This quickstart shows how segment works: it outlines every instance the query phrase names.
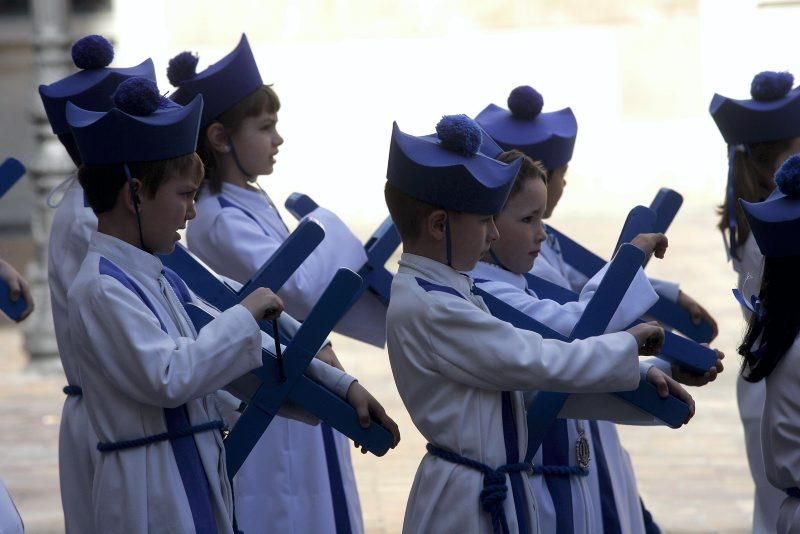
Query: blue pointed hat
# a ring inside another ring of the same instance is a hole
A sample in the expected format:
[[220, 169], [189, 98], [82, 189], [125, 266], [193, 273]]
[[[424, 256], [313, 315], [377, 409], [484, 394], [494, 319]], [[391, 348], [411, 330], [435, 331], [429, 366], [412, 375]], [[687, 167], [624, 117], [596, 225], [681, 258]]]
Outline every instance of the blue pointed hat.
[[92, 165], [164, 160], [195, 152], [204, 98], [200, 94], [186, 106], [181, 106], [161, 96], [154, 82], [143, 78], [132, 78], [120, 84], [114, 96], [115, 107], [106, 112], [96, 112], [83, 109], [71, 103], [67, 104], [66, 117], [84, 163]]
[[77, 41], [72, 48], [72, 57], [76, 66], [82, 70], [49, 85], [39, 85], [39, 92], [49, 122], [54, 134], [59, 135], [70, 133], [65, 114], [66, 106], [68, 101], [80, 107], [94, 111], [107, 111], [113, 107], [111, 96], [121, 82], [132, 77], [143, 77], [155, 81], [155, 74], [152, 60], [148, 58], [137, 66], [126, 68], [108, 68], [114, 56], [113, 47], [106, 39], [98, 35], [89, 35]]
[[792, 89], [794, 78], [789, 72], [764, 71], [756, 75], [751, 82], [751, 99], [738, 100], [715, 94], [710, 104], [709, 111], [728, 146], [728, 160], [729, 164], [726, 189], [728, 211], [729, 249], [731, 257], [737, 257], [737, 226], [734, 209], [735, 201], [733, 174], [735, 153], [743, 145], [787, 139], [800, 136], [800, 87]]
[[710, 104], [709, 111], [727, 144], [748, 144], [781, 140], [800, 136], [800, 87], [792, 89], [793, 77], [790, 73], [765, 71], [756, 75], [751, 84], [751, 99], [738, 100], [715, 94]]
[[533, 159], [541, 162], [547, 170], [551, 171], [566, 164], [571, 160], [577, 134], [577, 121], [571, 109], [567, 108], [552, 112], [542, 113], [543, 99], [536, 90], [528, 86], [519, 86], [511, 92], [508, 99], [509, 110], [490, 103], [475, 119], [484, 130], [498, 144], [506, 150], [518, 149]]
[[794, 155], [785, 161], [776, 173], [775, 178], [777, 187], [769, 197], [763, 202], [752, 203], [739, 199], [749, 223], [753, 236], [757, 243], [762, 254], [766, 257], [777, 257], [800, 256], [800, 187], [800, 155]]
[[167, 74], [170, 81], [177, 88], [170, 96], [171, 100], [185, 106], [199, 94], [203, 95], [204, 107], [200, 128], [204, 128], [224, 112], [261, 87], [263, 82], [245, 34], [242, 34], [240, 41], [235, 49], [216, 63], [212, 64], [200, 73], [195, 73], [198, 57], [188, 52], [182, 52], [170, 60]]
[[484, 134], [476, 122], [464, 115], [444, 116], [437, 126], [437, 134], [418, 137], [403, 133], [394, 122], [391, 140], [387, 174], [388, 182], [413, 198], [449, 210], [480, 214], [496, 214], [502, 209], [521, 165], [521, 159], [509, 164], [493, 159], [503, 150]]

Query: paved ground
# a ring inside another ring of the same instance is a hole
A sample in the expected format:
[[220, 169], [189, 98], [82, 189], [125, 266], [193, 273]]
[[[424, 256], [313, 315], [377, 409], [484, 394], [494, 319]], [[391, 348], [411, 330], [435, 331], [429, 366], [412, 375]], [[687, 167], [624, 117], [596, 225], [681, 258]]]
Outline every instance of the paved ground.
[[[723, 257], [720, 237], [712, 230], [714, 222], [709, 205], [695, 211], [685, 211], [670, 233], [672, 242], [668, 261], [648, 267], [654, 275], [681, 280], [685, 290], [703, 302], [717, 317], [722, 328], [718, 346], [728, 353], [728, 370], [714, 385], [695, 392], [699, 413], [688, 427], [682, 430], [623, 428], [623, 440], [634, 460], [643, 498], [667, 532], [749, 532], [752, 487], [746, 467], [742, 434], [735, 405], [734, 384], [738, 358], [732, 353], [742, 331], [741, 317], [729, 293], [734, 279]], [[62, 531], [57, 475], [57, 436], [64, 380], [57, 370], [28, 365], [21, 347], [21, 334], [13, 327], [1, 327], [0, 332], [0, 428], [0, 473], [12, 492], [31, 533]], [[410, 422], [397, 395], [385, 353], [345, 339], [336, 339], [336, 348], [345, 366], [384, 401], [388, 409], [400, 422], [404, 441], [383, 459], [357, 454], [356, 465], [368, 533], [399, 533], [407, 493], [425, 444]], [[558, 227], [586, 241], [592, 236], [599, 252], [611, 248], [621, 216], [605, 219], [574, 218]]]

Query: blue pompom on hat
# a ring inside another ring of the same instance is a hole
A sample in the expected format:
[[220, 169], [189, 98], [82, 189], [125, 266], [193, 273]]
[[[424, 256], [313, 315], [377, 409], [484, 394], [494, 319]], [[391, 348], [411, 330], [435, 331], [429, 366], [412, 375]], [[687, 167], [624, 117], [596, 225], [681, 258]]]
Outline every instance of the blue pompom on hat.
[[763, 71], [755, 76], [752, 81], [750, 93], [753, 100], [764, 102], [771, 102], [782, 98], [786, 96], [793, 86], [794, 78], [792, 74], [788, 72]]
[[436, 125], [435, 129], [442, 147], [462, 154], [466, 156], [475, 155], [478, 151], [482, 142], [482, 131], [480, 127], [474, 120], [463, 114], [459, 115], [451, 115], [443, 116], [441, 120]]
[[203, 103], [202, 96], [198, 95], [188, 106], [181, 106], [163, 97], [152, 80], [141, 78], [132, 78], [120, 84], [114, 96], [115, 107], [106, 112], [97, 112], [83, 109], [71, 103], [67, 103], [66, 116], [84, 163], [90, 165], [101, 165], [170, 159], [195, 152]]
[[415, 136], [403, 133], [394, 122], [392, 132], [387, 173], [388, 182], [406, 194], [416, 199], [447, 210], [489, 215], [498, 213], [504, 205], [522, 163], [521, 158], [508, 165], [495, 159], [502, 150], [480, 128], [473, 120], [463, 115], [444, 116], [437, 126], [437, 135]]
[[739, 199], [749, 223], [752, 234], [762, 254], [767, 257], [777, 257], [800, 256], [800, 187], [800, 153], [787, 159], [776, 172], [775, 179], [778, 186], [765, 201], [753, 203]]
[[176, 87], [180, 87], [185, 82], [195, 77], [197, 73], [196, 68], [199, 60], [199, 56], [185, 50], [169, 60], [167, 71], [167, 77], [170, 84]]
[[800, 155], [796, 154], [787, 159], [778, 170], [775, 175], [775, 181], [779, 189], [785, 196], [796, 197], [800, 195]]
[[120, 84], [112, 97], [116, 108], [131, 115], [144, 116], [150, 115], [160, 108], [168, 106], [171, 102], [159, 93], [156, 83], [152, 80], [145, 78], [138, 77], [128, 79]]
[[246, 36], [243, 33], [239, 43], [233, 51], [199, 73], [195, 73], [196, 65], [189, 57], [187, 52], [183, 52], [172, 58], [168, 72], [169, 80], [178, 88], [168, 97], [179, 104], [186, 105], [199, 94], [203, 95], [205, 105], [200, 127], [203, 129], [229, 109], [262, 86], [263, 82]]
[[519, 86], [512, 90], [507, 100], [507, 105], [513, 116], [521, 119], [532, 120], [536, 118], [541, 112], [544, 104], [542, 95], [532, 87], [528, 86]]
[[65, 116], [66, 104], [70, 102], [84, 109], [96, 111], [107, 111], [113, 107], [112, 95], [122, 81], [134, 77], [144, 77], [154, 81], [155, 73], [152, 60], [148, 59], [136, 66], [128, 68], [114, 68], [108, 67], [114, 56], [113, 45], [100, 35], [89, 35], [78, 40], [72, 47], [72, 57], [75, 65], [83, 70], [48, 85], [39, 85], [39, 92], [48, 119], [54, 134], [59, 135], [69, 134], [70, 129]]
[[86, 36], [78, 40], [73, 46], [71, 50], [71, 54], [74, 64], [81, 69], [97, 69], [107, 67], [112, 61], [114, 57], [114, 49], [110, 42], [102, 36], [94, 34]]
[[567, 108], [552, 112], [542, 112], [543, 96], [531, 86], [521, 86], [512, 90], [507, 100], [509, 110], [491, 103], [479, 113], [476, 120], [483, 130], [499, 145], [505, 150], [518, 149], [536, 161], [541, 162], [548, 171], [552, 171], [568, 163], [572, 157], [577, 134], [577, 121], [571, 109]]

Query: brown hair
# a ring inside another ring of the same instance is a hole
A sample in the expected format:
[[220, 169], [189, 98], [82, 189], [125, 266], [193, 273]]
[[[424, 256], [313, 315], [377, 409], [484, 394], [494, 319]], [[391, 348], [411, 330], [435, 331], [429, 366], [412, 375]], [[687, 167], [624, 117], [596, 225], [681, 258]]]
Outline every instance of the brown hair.
[[[228, 131], [234, 131], [241, 126], [245, 118], [257, 116], [263, 112], [270, 113], [277, 113], [280, 108], [280, 100], [270, 85], [263, 85], [225, 111], [216, 118], [215, 122], [220, 122]], [[207, 128], [199, 135], [198, 152], [206, 169], [206, 181], [212, 193], [220, 193], [222, 185], [222, 179], [216, 173], [216, 162], [214, 152], [206, 136]]]
[[[78, 179], [85, 192], [89, 204], [96, 215], [109, 211], [114, 208], [119, 193], [127, 179], [123, 164], [97, 165], [87, 165], [83, 164], [78, 171]], [[153, 198], [161, 185], [173, 174], [182, 174], [192, 173], [195, 177], [198, 185], [203, 181], [204, 171], [202, 162], [195, 152], [170, 159], [145, 162], [137, 162], [127, 163], [132, 177], [140, 180], [142, 184], [140, 193]]]
[[509, 196], [510, 198], [522, 190], [523, 184], [529, 180], [541, 179], [546, 185], [548, 180], [546, 168], [538, 161], [534, 160], [519, 150], [514, 149], [503, 152], [496, 157], [497, 160], [509, 164], [522, 157], [522, 164], [512, 186]]
[[[733, 197], [737, 230], [737, 245], [742, 246], [749, 236], [750, 230], [746, 217], [737, 199], [741, 198], [749, 202], [758, 202], [763, 200], [774, 190], [774, 174], [777, 169], [776, 161], [779, 155], [788, 149], [791, 143], [791, 139], [772, 141], [773, 142], [755, 143], [747, 146], [744, 151], [736, 151], [734, 155], [733, 168], [733, 177], [734, 191]], [[720, 219], [717, 227], [724, 234], [728, 232], [728, 204], [729, 200], [726, 193], [725, 201], [716, 209]]]
[[393, 221], [403, 242], [413, 241], [420, 237], [422, 233], [422, 221], [438, 208], [431, 204], [416, 199], [408, 195], [387, 181], [385, 185], [384, 194], [388, 210]]

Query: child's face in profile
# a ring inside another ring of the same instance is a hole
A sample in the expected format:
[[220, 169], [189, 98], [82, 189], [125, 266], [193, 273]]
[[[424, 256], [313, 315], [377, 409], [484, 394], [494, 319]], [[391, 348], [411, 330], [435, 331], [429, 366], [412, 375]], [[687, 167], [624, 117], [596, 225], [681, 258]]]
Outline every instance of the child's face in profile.
[[547, 193], [547, 209], [544, 214], [543, 218], [547, 219], [551, 216], [563, 193], [563, 191], [567, 183], [565, 179], [565, 175], [568, 168], [568, 163], [555, 169], [548, 174]]
[[170, 254], [174, 249], [175, 243], [181, 238], [177, 231], [186, 227], [186, 222], [195, 217], [194, 201], [199, 185], [195, 175], [191, 172], [175, 173], [166, 177], [152, 198], [145, 194], [139, 193], [142, 230], [145, 244], [156, 254]]
[[449, 212], [452, 241], [452, 267], [456, 270], [464, 272], [472, 270], [483, 254], [487, 252], [491, 243], [498, 239], [498, 230], [495, 224], [493, 215], [483, 215], [461, 212]]
[[542, 223], [542, 219], [546, 209], [548, 192], [547, 188], [541, 179], [529, 179], [524, 182], [521, 190], [513, 194], [509, 198], [500, 214], [495, 219], [500, 236], [498, 240], [492, 244], [492, 250], [504, 267], [517, 274], [522, 274], [530, 271], [539, 252], [542, 243], [547, 237]]
[[284, 142], [277, 130], [278, 114], [262, 111], [259, 115], [244, 118], [240, 126], [231, 134], [237, 155], [243, 168], [256, 175], [268, 175], [272, 173], [280, 145]]

